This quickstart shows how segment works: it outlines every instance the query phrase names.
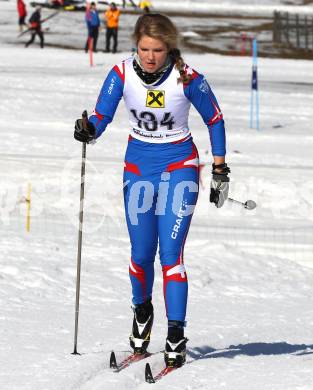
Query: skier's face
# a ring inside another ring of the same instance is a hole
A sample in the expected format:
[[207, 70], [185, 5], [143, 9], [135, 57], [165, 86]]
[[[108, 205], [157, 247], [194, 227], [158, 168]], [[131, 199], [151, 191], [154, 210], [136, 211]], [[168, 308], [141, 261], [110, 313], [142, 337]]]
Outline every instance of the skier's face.
[[159, 70], [165, 63], [168, 54], [168, 50], [166, 44], [160, 40], [152, 38], [144, 34], [138, 42], [138, 54], [142, 65], [145, 71], [149, 73], [153, 73]]

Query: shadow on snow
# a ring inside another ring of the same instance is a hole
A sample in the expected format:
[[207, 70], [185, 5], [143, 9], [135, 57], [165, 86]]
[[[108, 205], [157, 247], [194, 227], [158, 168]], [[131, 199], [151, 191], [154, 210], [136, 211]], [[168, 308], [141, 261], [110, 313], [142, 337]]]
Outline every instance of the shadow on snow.
[[275, 343], [252, 343], [235, 345], [231, 345], [227, 348], [223, 349], [215, 349], [208, 346], [198, 347], [187, 351], [187, 355], [191, 357], [194, 361], [195, 360], [214, 358], [233, 358], [239, 355], [253, 356], [268, 355], [274, 355], [293, 354], [298, 356], [310, 354], [313, 354], [313, 344], [309, 345], [301, 344], [289, 344], [285, 342], [277, 342]]

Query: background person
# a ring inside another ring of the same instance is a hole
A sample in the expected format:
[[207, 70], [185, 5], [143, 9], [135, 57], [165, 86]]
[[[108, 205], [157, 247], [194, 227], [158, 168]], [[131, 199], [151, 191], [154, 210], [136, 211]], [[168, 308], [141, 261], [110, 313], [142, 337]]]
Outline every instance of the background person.
[[25, 21], [25, 19], [27, 15], [26, 4], [25, 6], [24, 0], [17, 0], [17, 7], [19, 19], [18, 21], [19, 27], [19, 31], [22, 32], [23, 30], [23, 26], [26, 26], [27, 28], [27, 25]]
[[41, 28], [41, 6], [37, 6], [36, 9], [31, 16], [29, 20], [31, 31], [31, 37], [30, 39], [25, 45], [26, 48], [34, 42], [36, 36], [37, 34], [40, 40], [40, 47], [44, 49], [44, 36], [43, 32]]
[[95, 2], [90, 3], [90, 8], [86, 10], [85, 20], [87, 25], [88, 33], [87, 42], [86, 40], [85, 48], [85, 52], [87, 53], [89, 49], [89, 44], [90, 40], [92, 40], [93, 50], [93, 52], [97, 52], [97, 44], [99, 32], [100, 22], [98, 11], [97, 11]]
[[144, 0], [143, 0], [139, 2], [139, 7], [143, 12], [148, 13], [150, 12], [151, 5], [152, 5], [150, 1]]
[[200, 74], [185, 64], [177, 47], [178, 31], [169, 18], [160, 14], [145, 14], [139, 18], [135, 26], [134, 39], [138, 53], [112, 68], [104, 82], [94, 111], [87, 123], [80, 119], [76, 120], [74, 137], [81, 142], [89, 142], [101, 135], [113, 118], [120, 100], [123, 96], [128, 111], [131, 131], [125, 157], [124, 180], [124, 201], [126, 218], [131, 244], [131, 255], [129, 272], [132, 288], [132, 298], [134, 314], [130, 344], [136, 354], [145, 353], [149, 344], [154, 315], [152, 301], [152, 293], [154, 277], [154, 262], [158, 245], [163, 274], [164, 297], [168, 322], [168, 329], [164, 357], [167, 366], [180, 366], [185, 363], [187, 339], [184, 334], [188, 286], [187, 276], [184, 264], [184, 248], [194, 208], [198, 199], [199, 163], [197, 148], [193, 142], [188, 123], [189, 108], [192, 102], [209, 129], [213, 158], [212, 183], [210, 201], [220, 208], [228, 196], [229, 169], [225, 161], [225, 131], [223, 117], [215, 97], [204, 76]]
[[113, 38], [113, 46], [112, 53], [116, 53], [117, 49], [118, 41], [118, 27], [119, 23], [120, 11], [116, 6], [116, 5], [113, 1], [110, 5], [109, 9], [105, 12], [104, 16], [106, 25], [106, 47], [105, 52], [110, 52], [110, 46], [111, 38]]

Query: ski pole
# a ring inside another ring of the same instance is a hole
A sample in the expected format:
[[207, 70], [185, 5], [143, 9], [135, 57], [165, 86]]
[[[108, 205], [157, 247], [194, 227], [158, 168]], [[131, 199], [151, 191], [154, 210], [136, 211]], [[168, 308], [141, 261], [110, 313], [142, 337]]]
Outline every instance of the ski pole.
[[230, 198], [228, 198], [228, 201], [242, 205], [243, 207], [249, 210], [252, 210], [256, 208], [257, 206], [257, 204], [252, 200], [248, 200], [244, 203], [234, 199]]
[[[47, 17], [41, 20], [41, 24], [45, 22], [58, 14], [60, 12], [59, 10], [51, 14]], [[31, 28], [27, 28], [27, 29], [23, 31], [17, 36], [18, 38], [22, 36], [28, 32], [29, 32], [33, 29]]]
[[[82, 244], [83, 222], [83, 209], [84, 195], [85, 173], [86, 149], [86, 142], [83, 142], [82, 147], [82, 152], [81, 175], [80, 200], [79, 223], [78, 241], [77, 262], [76, 290], [75, 316], [75, 325], [74, 346], [74, 350], [72, 354], [76, 355], [80, 353], [77, 352], [78, 327], [79, 308], [80, 290], [81, 261]], [[83, 127], [86, 128], [86, 124], [88, 116], [86, 109], [82, 115], [83, 123]]]

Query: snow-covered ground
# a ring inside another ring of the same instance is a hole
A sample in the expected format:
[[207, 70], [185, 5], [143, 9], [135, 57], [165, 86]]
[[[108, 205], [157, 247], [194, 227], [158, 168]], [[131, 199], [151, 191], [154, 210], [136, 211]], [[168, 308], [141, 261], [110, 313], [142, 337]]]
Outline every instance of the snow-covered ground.
[[[212, 0], [153, 0], [150, 1], [152, 10], [175, 12], [184, 12], [198, 14], [204, 13], [209, 14], [228, 14], [240, 16], [248, 15], [259, 16], [270, 16], [275, 10], [283, 12], [294, 12], [306, 14], [312, 14], [313, 10], [313, 5], [311, 1], [299, 0], [261, 0], [218, 0], [220, 1]], [[100, 0], [99, 1], [95, 0], [98, 5], [98, 9], [102, 10], [107, 8], [107, 4]], [[133, 5], [130, 1], [126, 1], [126, 9], [134, 9]], [[38, 0], [38, 2], [45, 3], [52, 3], [48, 0]], [[123, 3], [121, 0], [117, 0], [116, 4], [121, 7]], [[31, 4], [33, 0], [25, 0], [25, 4]], [[140, 4], [140, 0], [134, 0], [133, 3]], [[13, 0], [0, 0], [1, 4], [3, 2], [11, 1]], [[80, 2], [84, 4], [83, 0]]]
[[[178, 3], [171, 1], [159, 1], [153, 2], [152, 10], [158, 12], [167, 12], [171, 14], [183, 37], [182, 43], [185, 50], [202, 51], [222, 51], [226, 52], [230, 50], [240, 53], [241, 49], [241, 32], [245, 32], [250, 37], [258, 34], [260, 52], [265, 53], [269, 56], [278, 56], [272, 45], [272, 33], [267, 26], [271, 22], [274, 10], [289, 11], [287, 12], [309, 15], [309, 25], [313, 12], [313, 5], [299, 6], [296, 1], [288, 5], [278, 1], [249, 4], [247, 0], [233, 1], [222, 0], [218, 3], [211, 1], [195, 1], [191, 3], [187, 0]], [[83, 11], [60, 12], [44, 24], [46, 46], [52, 47], [81, 50], [85, 45], [87, 33], [85, 22], [85, 16]], [[1, 9], [7, 12], [0, 12], [1, 41], [6, 43], [24, 45], [29, 38], [27, 34], [17, 39], [17, 13], [13, 2], [0, 1]], [[139, 10], [134, 11], [133, 7], [128, 3], [125, 13], [121, 7], [118, 50], [127, 51], [131, 49], [130, 37], [139, 14]], [[100, 31], [97, 49], [102, 52], [105, 47], [105, 35], [104, 22]], [[102, 22], [103, 20], [103, 12], [108, 6], [99, 1], [98, 8]], [[42, 13], [43, 19], [52, 14], [56, 11], [44, 7]], [[34, 12], [28, 1], [28, 18]], [[300, 37], [300, 41], [304, 45], [304, 37]], [[307, 44], [311, 47], [311, 39]]]
[[[94, 67], [90, 69], [85, 52], [47, 48], [41, 50], [36, 44], [27, 49], [17, 45], [3, 43], [3, 31], [16, 28], [16, 20], [11, 17], [16, 2], [6, 3], [0, 19], [8, 22], [0, 24], [0, 183], [0, 388], [11, 390], [51, 390], [146, 389], [152, 386], [144, 383], [144, 361], [118, 374], [111, 373], [108, 365], [109, 353], [114, 348], [120, 357], [129, 349], [128, 340], [132, 318], [128, 274], [129, 244], [123, 216], [122, 183], [123, 155], [127, 144], [128, 126], [125, 108], [121, 103], [114, 121], [96, 145], [87, 147], [85, 210], [78, 349], [82, 356], [73, 356], [75, 284], [81, 153], [81, 146], [73, 138], [73, 124], [84, 108], [92, 110], [104, 77], [113, 64], [128, 56], [127, 52], [114, 55], [96, 54]], [[251, 59], [185, 53], [186, 62], [206, 75], [223, 109], [227, 127], [228, 149], [227, 159], [232, 170], [230, 196], [239, 200], [255, 199], [259, 207], [250, 212], [230, 203], [218, 211], [209, 201], [209, 164], [203, 171], [204, 188], [201, 192], [185, 252], [185, 261], [189, 279], [188, 336], [188, 364], [153, 386], [158, 389], [308, 390], [312, 388], [313, 358], [313, 214], [312, 147], [313, 63], [308, 61], [260, 59], [259, 66], [261, 128], [259, 132], [249, 128]], [[157, 259], [154, 301], [156, 316], [150, 349], [155, 354], [149, 360], [154, 371], [161, 367], [166, 330], [161, 271]], [[208, 133], [198, 114], [191, 110], [190, 125], [203, 162], [210, 163]], [[25, 232], [27, 183], [32, 185], [31, 230]]]
[[303, 1], [301, 0], [288, 1], [274, 0], [264, 0], [260, 1], [256, 0], [241, 0], [237, 1], [233, 0], [222, 0], [218, 1], [212, 0], [185, 0], [181, 1], [171, 0], [153, 0], [152, 4], [155, 8], [162, 9], [169, 11], [179, 11], [184, 12], [184, 11], [196, 13], [229, 14], [234, 15], [258, 15], [267, 16], [272, 14], [275, 10], [283, 12], [312, 13], [313, 9], [313, 4], [308, 4], [307, 6], [303, 6]]

